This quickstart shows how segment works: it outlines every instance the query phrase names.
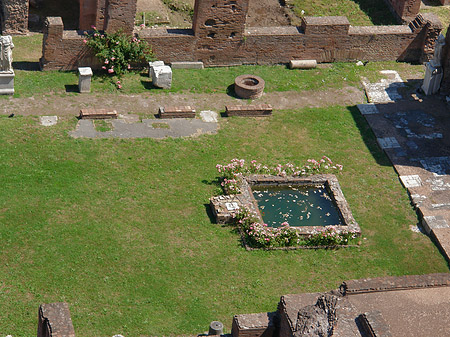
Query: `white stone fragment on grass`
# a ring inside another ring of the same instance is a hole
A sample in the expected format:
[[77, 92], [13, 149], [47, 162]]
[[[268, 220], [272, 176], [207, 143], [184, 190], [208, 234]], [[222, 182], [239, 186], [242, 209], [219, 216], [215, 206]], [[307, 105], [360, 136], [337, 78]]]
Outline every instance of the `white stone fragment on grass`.
[[153, 78], [153, 69], [156, 67], [164, 66], [164, 62], [162, 61], [156, 61], [152, 62], [149, 62], [149, 77], [152, 78]]
[[172, 70], [170, 66], [162, 65], [164, 66], [159, 66], [157, 67], [153, 66], [152, 69], [152, 82], [155, 87], [157, 87], [165, 89], [169, 89], [171, 88], [172, 78]]
[[57, 124], [58, 118], [57, 116], [41, 116], [39, 117], [40, 121], [40, 124], [44, 126], [52, 126]]
[[365, 64], [361, 61], [359, 61], [355, 63], [357, 64], [355, 65], [359, 66], [363, 66]]
[[205, 122], [212, 123], [217, 123], [218, 121], [218, 114], [214, 111], [208, 110], [204, 110], [206, 111], [201, 111], [200, 114], [201, 119]]

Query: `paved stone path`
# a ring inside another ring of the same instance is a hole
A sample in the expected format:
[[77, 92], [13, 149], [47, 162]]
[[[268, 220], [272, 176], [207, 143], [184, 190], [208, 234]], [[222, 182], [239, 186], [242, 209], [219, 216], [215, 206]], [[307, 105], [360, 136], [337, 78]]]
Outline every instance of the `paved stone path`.
[[103, 132], [97, 131], [94, 125], [95, 121], [91, 120], [79, 120], [75, 131], [69, 133], [72, 137], [77, 138], [81, 137], [92, 138], [152, 138], [159, 139], [169, 137], [175, 138], [182, 137], [191, 137], [200, 135], [205, 133], [212, 134], [217, 132], [218, 125], [217, 122], [217, 113], [210, 111], [201, 113], [202, 119], [186, 119], [182, 118], [176, 119], [143, 119], [142, 122], [132, 118], [124, 118], [124, 116], [119, 116], [119, 119], [111, 120], [113, 130]]
[[450, 107], [440, 96], [418, 98], [415, 94], [405, 98], [397, 93], [392, 95], [392, 88], [402, 87], [394, 81], [402, 80], [396, 75], [388, 72], [392, 80], [385, 80], [375, 85], [364, 83], [367, 96], [371, 99], [371, 104], [362, 104], [358, 105], [359, 110], [365, 117], [377, 138], [378, 144], [385, 152], [394, 166], [402, 183], [407, 190], [420, 217], [423, 230], [434, 239], [449, 262], [450, 259]]

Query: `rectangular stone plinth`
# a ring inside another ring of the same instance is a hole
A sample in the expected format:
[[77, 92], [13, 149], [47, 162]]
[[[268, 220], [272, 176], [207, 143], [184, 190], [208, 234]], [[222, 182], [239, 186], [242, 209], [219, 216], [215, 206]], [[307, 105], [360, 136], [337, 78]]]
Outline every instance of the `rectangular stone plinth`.
[[188, 61], [184, 62], [172, 62], [171, 64], [171, 68], [174, 69], [203, 69], [204, 67], [204, 66], [203, 62], [191, 62]]
[[43, 304], [39, 307], [38, 328], [37, 337], [75, 337], [75, 333], [71, 319], [68, 304], [64, 302], [57, 303]]
[[190, 106], [166, 106], [164, 107], [160, 107], [158, 113], [158, 117], [161, 118], [195, 118], [195, 109], [194, 109]]
[[78, 88], [80, 93], [86, 93], [90, 92], [91, 80], [91, 78], [93, 74], [92, 69], [89, 67], [80, 67], [78, 68], [79, 76], [79, 81]]
[[82, 119], [113, 119], [117, 118], [117, 111], [115, 110], [99, 109], [81, 109], [80, 112], [79, 118]]
[[275, 330], [275, 326], [276, 312], [270, 312], [266, 313], [251, 314], [239, 315], [235, 315], [233, 319], [232, 328], [232, 337], [270, 337], [274, 335]]
[[14, 72], [10, 72], [12, 73], [0, 73], [0, 95], [13, 95], [14, 93], [14, 79], [15, 75]]
[[270, 116], [272, 113], [273, 107], [269, 104], [260, 104], [256, 105], [243, 105], [227, 106], [225, 107], [227, 116], [247, 116], [251, 117], [258, 116]]

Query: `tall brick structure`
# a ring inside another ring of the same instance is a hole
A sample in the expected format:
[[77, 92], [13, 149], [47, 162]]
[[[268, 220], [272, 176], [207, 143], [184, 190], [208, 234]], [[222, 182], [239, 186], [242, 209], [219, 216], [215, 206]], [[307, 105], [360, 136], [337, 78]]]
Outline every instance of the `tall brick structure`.
[[197, 39], [197, 48], [196, 57], [205, 61], [220, 62], [220, 60], [229, 59], [233, 57], [233, 53], [239, 46], [242, 42], [244, 34], [245, 25], [248, 8], [249, 0], [197, 0], [195, 3], [193, 25], [193, 30], [194, 34]]
[[[416, 17], [419, 12], [420, 8], [421, 0], [385, 0], [393, 13], [397, 18], [400, 22], [404, 23], [408, 22], [412, 20]], [[445, 1], [447, 0], [440, 0]]]
[[29, 0], [0, 0], [1, 12], [1, 29], [3, 35], [16, 34], [25, 34], [28, 30], [28, 22]]

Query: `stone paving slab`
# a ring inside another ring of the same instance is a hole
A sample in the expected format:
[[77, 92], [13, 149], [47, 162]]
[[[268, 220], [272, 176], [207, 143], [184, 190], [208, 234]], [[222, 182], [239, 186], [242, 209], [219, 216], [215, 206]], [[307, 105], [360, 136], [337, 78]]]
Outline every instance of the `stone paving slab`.
[[[203, 134], [213, 134], [217, 132], [218, 127], [218, 123], [214, 122], [206, 122], [200, 119], [186, 119], [181, 118], [177, 119], [160, 120], [154, 119], [143, 119], [142, 122], [131, 123], [121, 119], [111, 120], [113, 130], [104, 132], [96, 131], [93, 120], [79, 120], [75, 131], [71, 131], [70, 135], [75, 138], [83, 137], [86, 138], [151, 138], [160, 139], [168, 137], [176, 138], [183, 137], [194, 137]], [[167, 127], [154, 127], [153, 124], [161, 125], [166, 123]]]
[[[412, 203], [419, 213], [424, 231], [436, 240], [436, 244], [440, 247], [446, 258], [450, 261], [450, 112], [446, 103], [438, 96], [425, 97], [420, 100], [408, 100], [404, 98], [386, 99], [390, 92], [381, 93], [393, 87], [397, 88], [401, 86], [398, 82], [399, 78], [393, 73], [387, 73], [391, 78], [380, 82], [375, 85], [364, 84], [367, 95], [373, 101], [378, 113], [366, 113], [375, 109], [357, 106], [375, 134], [380, 148], [384, 150], [399, 175], [399, 179], [410, 195]], [[370, 90], [379, 90], [378, 97]]]

